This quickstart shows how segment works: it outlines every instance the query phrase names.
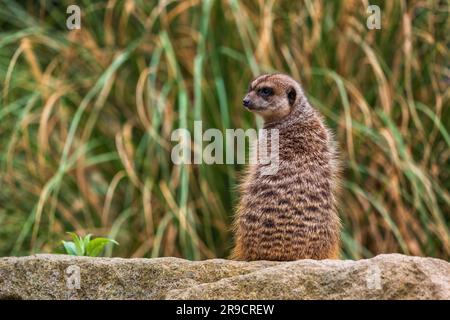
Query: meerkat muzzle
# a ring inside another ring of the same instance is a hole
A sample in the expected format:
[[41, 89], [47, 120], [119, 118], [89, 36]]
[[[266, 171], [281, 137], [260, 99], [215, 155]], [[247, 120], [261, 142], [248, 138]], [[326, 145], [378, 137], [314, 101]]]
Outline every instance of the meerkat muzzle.
[[249, 98], [245, 97], [243, 100], [243, 106], [248, 108], [251, 107], [252, 103], [252, 102]]

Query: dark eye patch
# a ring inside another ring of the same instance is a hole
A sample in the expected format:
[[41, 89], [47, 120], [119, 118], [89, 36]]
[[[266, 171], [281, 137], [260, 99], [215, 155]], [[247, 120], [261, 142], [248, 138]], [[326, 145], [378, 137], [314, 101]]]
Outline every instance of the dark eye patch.
[[261, 97], [266, 97], [270, 96], [274, 94], [274, 90], [272, 88], [268, 87], [263, 87], [258, 89], [258, 95], [263, 96]]

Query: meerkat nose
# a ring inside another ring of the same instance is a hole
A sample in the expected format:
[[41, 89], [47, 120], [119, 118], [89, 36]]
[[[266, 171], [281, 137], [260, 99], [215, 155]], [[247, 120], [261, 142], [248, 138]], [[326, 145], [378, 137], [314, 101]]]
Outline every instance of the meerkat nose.
[[248, 98], [244, 98], [243, 101], [243, 105], [246, 107], [250, 106], [251, 102], [252, 101]]

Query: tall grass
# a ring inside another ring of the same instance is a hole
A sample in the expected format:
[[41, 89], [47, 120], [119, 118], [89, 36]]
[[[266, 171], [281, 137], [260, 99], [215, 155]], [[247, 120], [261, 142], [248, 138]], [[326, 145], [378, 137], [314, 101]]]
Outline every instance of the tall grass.
[[252, 115], [243, 111], [240, 102], [250, 79], [262, 72], [281, 71], [292, 75], [302, 82], [311, 102], [324, 114], [338, 141], [343, 172], [340, 212], [344, 224], [342, 257], [359, 258], [390, 252], [450, 258], [450, 132], [449, 7], [447, 1], [394, 1], [378, 2], [382, 10], [381, 30], [369, 30], [366, 26], [368, 1], [240, 1], [236, 0], [148, 1], [139, 0], [77, 1], [82, 11], [82, 29], [70, 31], [66, 28], [66, 9], [73, 1], [23, 1], [2, 0], [0, 9], [0, 255], [17, 255], [54, 251], [67, 230], [116, 238], [120, 243], [109, 255], [133, 257], [179, 256], [191, 259], [226, 257], [232, 245], [231, 221], [238, 196], [236, 186], [242, 165], [194, 165], [174, 166], [170, 159], [172, 131], [178, 127], [192, 129], [194, 120], [203, 120], [203, 128], [249, 128], [257, 125]]

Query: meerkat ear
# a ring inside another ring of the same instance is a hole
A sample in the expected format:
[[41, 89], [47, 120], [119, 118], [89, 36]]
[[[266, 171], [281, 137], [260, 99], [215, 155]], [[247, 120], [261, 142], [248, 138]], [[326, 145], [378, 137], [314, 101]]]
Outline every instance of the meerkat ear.
[[296, 99], [296, 91], [293, 87], [289, 87], [289, 89], [287, 91], [287, 95], [289, 103], [292, 106], [293, 105]]

